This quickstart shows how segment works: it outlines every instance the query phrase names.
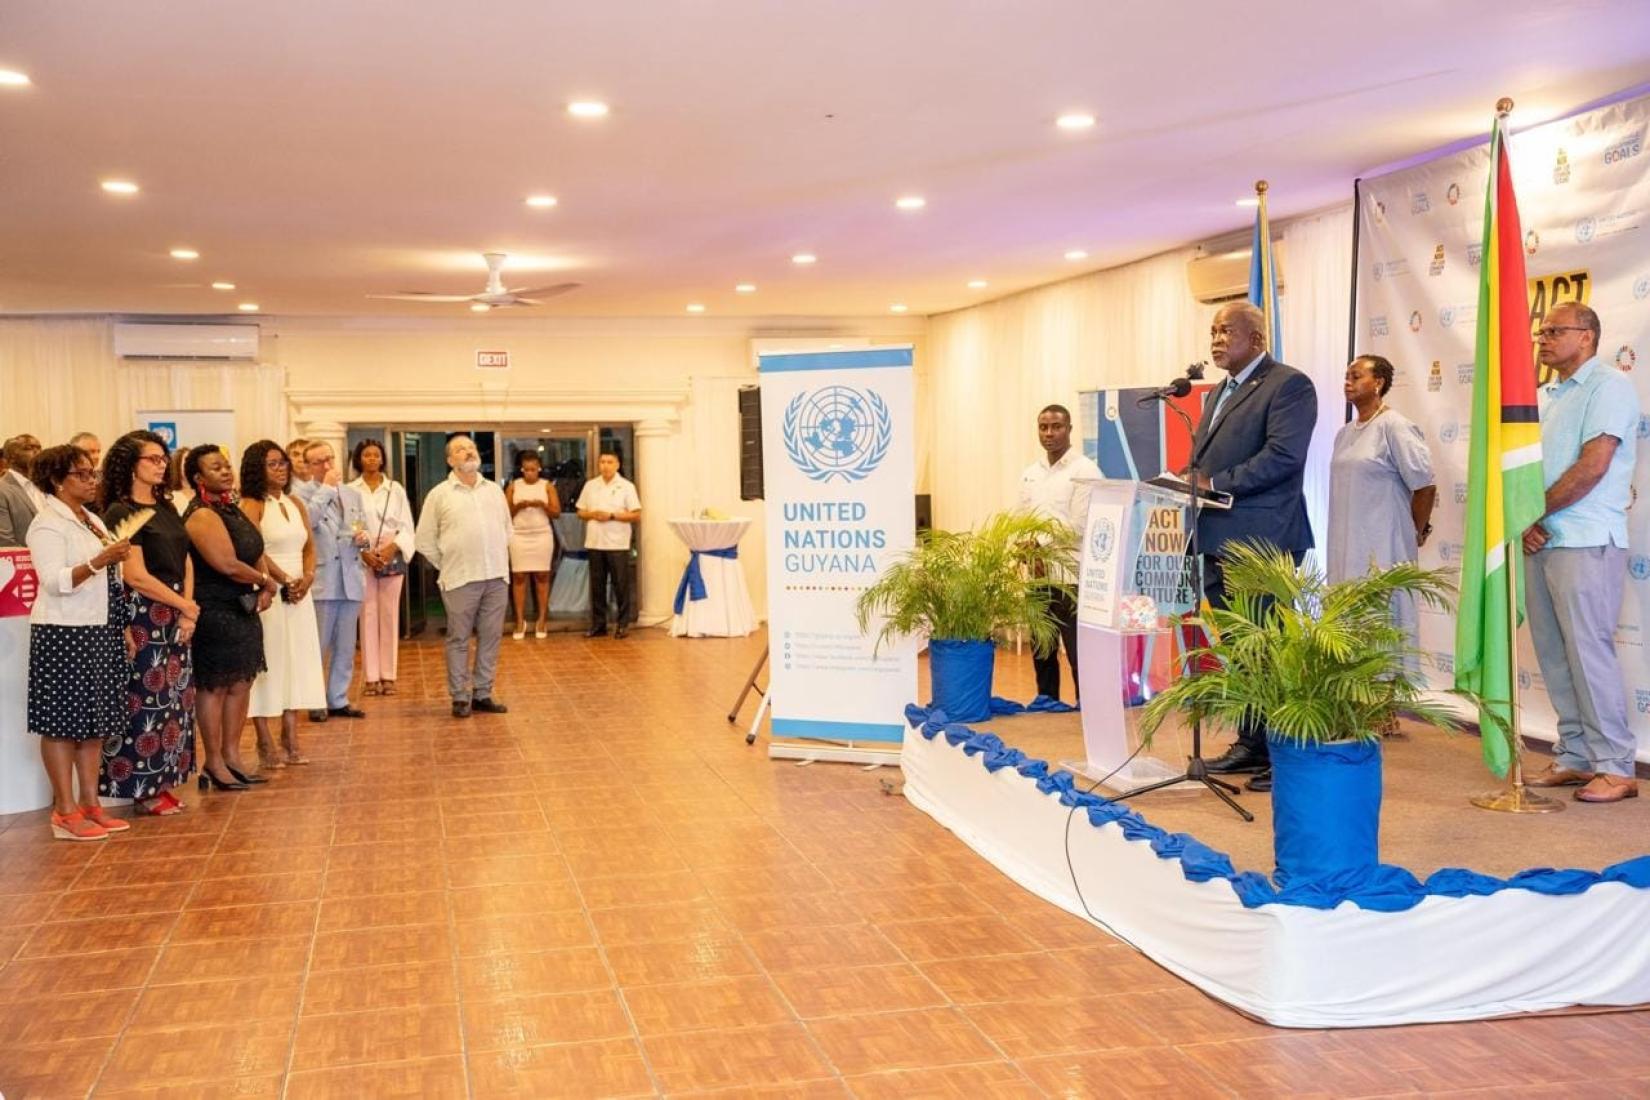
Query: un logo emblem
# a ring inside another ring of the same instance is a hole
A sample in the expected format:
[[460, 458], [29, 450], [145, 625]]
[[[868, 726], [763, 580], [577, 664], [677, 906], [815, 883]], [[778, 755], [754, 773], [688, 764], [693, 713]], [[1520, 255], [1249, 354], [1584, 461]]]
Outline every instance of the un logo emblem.
[[1115, 529], [1111, 520], [1103, 517], [1096, 521], [1090, 539], [1090, 560], [1103, 561], [1109, 559], [1115, 542]]
[[1581, 219], [1576, 225], [1575, 234], [1577, 242], [1584, 244], [1591, 242], [1594, 238], [1596, 233], [1596, 220], [1590, 216]]
[[783, 440], [787, 455], [799, 470], [815, 481], [826, 482], [838, 477], [847, 482], [863, 479], [881, 463], [891, 445], [893, 430], [887, 404], [873, 391], [862, 393], [848, 386], [832, 385], [811, 393], [799, 393], [787, 406], [783, 420]]
[[1629, 562], [1629, 573], [1636, 581], [1643, 581], [1650, 577], [1650, 559], [1642, 555], [1633, 555]]

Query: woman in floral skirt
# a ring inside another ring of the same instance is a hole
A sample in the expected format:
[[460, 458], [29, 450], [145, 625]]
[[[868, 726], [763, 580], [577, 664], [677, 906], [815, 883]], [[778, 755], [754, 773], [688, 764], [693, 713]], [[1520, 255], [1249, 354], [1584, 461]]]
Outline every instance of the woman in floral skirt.
[[129, 725], [122, 735], [109, 737], [104, 744], [100, 791], [105, 797], [132, 798], [140, 810], [162, 816], [176, 814], [185, 807], [173, 790], [187, 779], [195, 763], [194, 700], [191, 642], [200, 610], [193, 598], [194, 578], [183, 520], [171, 505], [165, 483], [168, 467], [165, 443], [157, 433], [136, 430], [116, 440], [105, 457], [102, 506], [104, 519], [113, 528], [133, 513], [154, 512], [133, 538], [123, 572], [128, 594], [127, 650], [133, 662], [126, 698]]

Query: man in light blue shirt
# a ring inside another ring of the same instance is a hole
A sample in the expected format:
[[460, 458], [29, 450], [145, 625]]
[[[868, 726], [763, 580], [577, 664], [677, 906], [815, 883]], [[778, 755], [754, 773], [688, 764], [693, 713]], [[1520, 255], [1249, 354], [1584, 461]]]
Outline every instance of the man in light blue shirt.
[[1559, 740], [1553, 764], [1527, 781], [1537, 787], [1580, 786], [1574, 797], [1583, 802], [1616, 802], [1639, 796], [1635, 773], [1636, 738], [1628, 724], [1625, 688], [1613, 641], [1623, 596], [1628, 552], [1626, 509], [1630, 503], [1640, 406], [1634, 386], [1623, 373], [1597, 358], [1601, 329], [1597, 314], [1587, 305], [1566, 302], [1552, 310], [1539, 334], [1539, 362], [1557, 373], [1558, 380], [1541, 389], [1541, 433], [1546, 491], [1544, 515], [1523, 537], [1527, 577], [1527, 607], [1532, 639], [1558, 721]]

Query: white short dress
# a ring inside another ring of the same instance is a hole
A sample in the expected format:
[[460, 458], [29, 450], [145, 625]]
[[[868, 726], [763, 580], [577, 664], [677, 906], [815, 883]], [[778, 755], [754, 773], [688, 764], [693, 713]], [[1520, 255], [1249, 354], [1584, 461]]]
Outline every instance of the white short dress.
[[[512, 573], [547, 573], [550, 569], [554, 543], [549, 515], [544, 510], [533, 508], [520, 510], [512, 518], [512, 537], [508, 546]], [[515, 480], [511, 487], [511, 498], [515, 504], [534, 502], [549, 505], [549, 483], [544, 477], [531, 484], [522, 479]]]

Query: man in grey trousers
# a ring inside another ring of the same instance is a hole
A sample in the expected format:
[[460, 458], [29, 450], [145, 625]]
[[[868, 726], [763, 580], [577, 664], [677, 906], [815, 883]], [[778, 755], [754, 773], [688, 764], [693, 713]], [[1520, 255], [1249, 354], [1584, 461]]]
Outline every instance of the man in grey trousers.
[[[480, 476], [480, 455], [471, 437], [459, 435], [450, 439], [445, 450], [450, 476], [426, 495], [416, 527], [416, 550], [439, 571], [439, 585], [447, 618], [445, 653], [453, 717], [466, 719], [474, 711], [505, 714], [507, 707], [492, 697], [500, 644], [508, 605], [510, 514], [502, 489]], [[477, 640], [474, 673], [469, 668], [469, 640], [473, 632]]]
[[1609, 804], [1639, 796], [1635, 775], [1636, 737], [1629, 726], [1625, 688], [1613, 641], [1624, 591], [1628, 552], [1627, 518], [1640, 409], [1635, 387], [1621, 371], [1597, 357], [1601, 328], [1597, 314], [1587, 305], [1566, 302], [1550, 311], [1539, 333], [1539, 361], [1558, 376], [1540, 392], [1541, 440], [1545, 482], [1545, 515], [1523, 534], [1529, 624], [1549, 696], [1557, 715], [1559, 740], [1553, 765], [1526, 781], [1536, 787], [1577, 786], [1576, 800]]

